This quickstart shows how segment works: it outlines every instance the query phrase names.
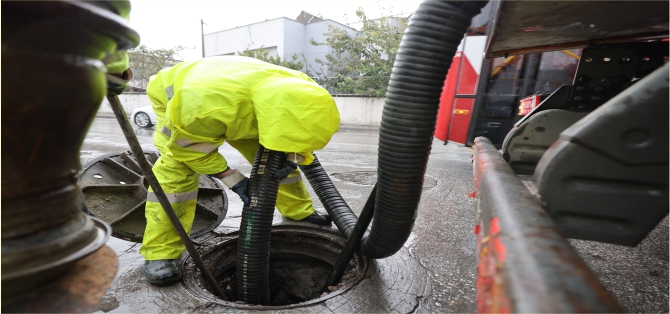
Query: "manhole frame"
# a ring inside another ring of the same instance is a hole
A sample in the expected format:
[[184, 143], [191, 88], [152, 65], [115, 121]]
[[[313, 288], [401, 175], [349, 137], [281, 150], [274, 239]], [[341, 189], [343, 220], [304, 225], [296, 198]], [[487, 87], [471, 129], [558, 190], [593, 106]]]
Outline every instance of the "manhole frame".
[[[345, 292], [358, 285], [366, 278], [370, 263], [369, 258], [361, 254], [357, 251], [354, 258], [359, 257], [363, 264], [361, 272], [363, 274], [349, 285], [323, 296], [303, 302], [288, 305], [278, 306], [271, 306], [253, 305], [228, 301], [224, 301], [216, 297], [211, 291], [199, 287], [195, 276], [198, 272], [196, 267], [187, 268], [187, 263], [193, 263], [189, 253], [185, 252], [182, 262], [182, 278], [181, 285], [190, 294], [194, 297], [212, 303], [226, 307], [245, 310], [281, 310], [306, 307], [314, 305], [335, 297]], [[272, 232], [284, 232], [293, 231], [299, 234], [319, 234], [319, 236], [326, 236], [332, 239], [337, 239], [337, 243], [332, 244], [339, 245], [343, 248], [346, 240], [338, 230], [334, 229], [326, 229], [292, 225], [276, 225], [272, 227]], [[201, 245], [198, 250], [203, 257], [214, 250], [226, 244], [237, 241], [239, 232], [236, 231], [216, 236], [217, 240], [210, 238]], [[206, 253], [201, 252], [204, 247], [208, 247]]]

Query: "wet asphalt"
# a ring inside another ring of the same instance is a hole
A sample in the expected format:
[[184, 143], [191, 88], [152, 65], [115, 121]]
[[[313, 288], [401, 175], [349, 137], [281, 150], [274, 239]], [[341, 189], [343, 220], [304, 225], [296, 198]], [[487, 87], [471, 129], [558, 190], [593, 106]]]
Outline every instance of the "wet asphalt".
[[[424, 190], [412, 234], [402, 249], [389, 259], [371, 260], [365, 279], [351, 290], [320, 303], [301, 308], [290, 309], [284, 312], [327, 313], [397, 313], [476, 312], [476, 255], [474, 199], [467, 197], [473, 188], [471, 148], [452, 143], [446, 145], [435, 139], [427, 168]], [[627, 312], [668, 313], [668, 217], [637, 247], [625, 247], [588, 241], [570, 240], [575, 249]], [[152, 286], [145, 281], [142, 271], [143, 260], [139, 252], [139, 244], [112, 238], [107, 243], [119, 256], [119, 271], [96, 313], [170, 313], [235, 312], [239, 310], [210, 303], [191, 294], [180, 284], [160, 288]], [[369, 178], [351, 176], [349, 172], [376, 171], [377, 161], [378, 129], [366, 127], [343, 126], [323, 150], [316, 152], [321, 163], [348, 204], [358, 215], [372, 188]], [[81, 150], [82, 164], [101, 155], [130, 149], [115, 119], [108, 116], [98, 116], [88, 132]], [[226, 189], [229, 202], [226, 218], [214, 231], [222, 234], [238, 230], [241, 219], [242, 203], [236, 195]], [[225, 144], [219, 150], [233, 167], [248, 175], [252, 166], [231, 147]], [[145, 150], [155, 150], [152, 143], [153, 128], [143, 129], [134, 126], [136, 135]], [[296, 224], [283, 218], [275, 211], [273, 225]], [[311, 189], [317, 210], [325, 212]]]

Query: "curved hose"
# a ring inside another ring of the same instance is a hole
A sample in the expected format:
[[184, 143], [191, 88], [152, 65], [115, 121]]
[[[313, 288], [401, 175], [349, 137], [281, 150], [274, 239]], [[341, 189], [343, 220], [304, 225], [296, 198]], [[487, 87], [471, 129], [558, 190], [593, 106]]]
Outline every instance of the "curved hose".
[[[424, 175], [433, 138], [440, 96], [446, 75], [458, 46], [471, 22], [472, 17], [479, 13], [486, 1], [459, 2], [445, 1], [424, 1], [412, 16], [399, 48], [390, 79], [380, 128], [377, 191], [373, 222], [369, 236], [363, 239], [359, 248], [362, 253], [371, 258], [384, 258], [392, 255], [400, 249], [410, 235], [416, 216], [421, 195]], [[341, 197], [316, 159], [312, 165], [301, 167], [324, 206], [340, 231], [348, 237], [353, 229], [357, 218]]]
[[242, 218], [237, 245], [236, 270], [238, 300], [242, 301], [248, 304], [270, 305], [269, 265], [270, 257], [270, 242], [272, 222], [279, 184], [279, 179], [273, 178], [273, 174], [280, 168], [286, 157], [285, 153], [270, 150], [265, 148], [261, 144], [255, 158], [247, 189], [248, 196], [251, 200], [250, 204], [243, 207]]
[[327, 211], [340, 232], [342, 232], [347, 239], [350, 236], [358, 219], [351, 209], [342, 197], [319, 162], [318, 158], [314, 154], [314, 160], [310, 165], [300, 166], [300, 170], [302, 171]]

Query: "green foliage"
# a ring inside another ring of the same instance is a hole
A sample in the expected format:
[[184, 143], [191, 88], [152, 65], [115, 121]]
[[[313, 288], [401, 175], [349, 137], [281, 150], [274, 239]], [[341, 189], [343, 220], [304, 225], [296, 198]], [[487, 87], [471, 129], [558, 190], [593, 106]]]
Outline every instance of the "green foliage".
[[279, 56], [275, 57], [269, 56], [268, 50], [261, 48], [259, 49], [251, 50], [247, 50], [243, 52], [238, 52], [238, 55], [243, 56], [255, 58], [265, 62], [285, 67], [291, 69], [299, 71], [303, 71], [304, 64], [298, 60], [299, 56], [295, 53], [289, 61], [283, 60]]
[[189, 48], [179, 45], [169, 49], [152, 49], [143, 45], [141, 45], [128, 51], [130, 67], [132, 68], [134, 77], [131, 83], [133, 85], [138, 86], [144, 89], [147, 86], [150, 76], [157, 74], [162, 69], [172, 66], [180, 61], [175, 59], [179, 57], [179, 52], [189, 49]]
[[385, 17], [375, 20], [367, 19], [364, 10], [360, 8], [356, 11], [357, 23], [361, 25], [358, 33], [350, 34], [345, 30], [329, 24], [329, 30], [324, 34], [327, 38], [325, 43], [311, 40], [311, 45], [329, 45], [333, 52], [327, 55], [325, 60], [318, 59], [314, 61], [322, 67], [318, 70], [312, 69], [318, 83], [337, 94], [353, 94], [380, 97], [385, 96], [391, 72], [404, 31], [407, 26], [407, 19], [400, 17]]

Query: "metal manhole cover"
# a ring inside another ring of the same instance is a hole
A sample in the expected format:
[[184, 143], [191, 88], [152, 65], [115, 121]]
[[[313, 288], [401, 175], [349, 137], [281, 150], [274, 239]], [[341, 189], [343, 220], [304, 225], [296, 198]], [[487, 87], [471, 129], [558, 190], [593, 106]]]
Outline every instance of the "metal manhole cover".
[[[146, 200], [148, 184], [131, 152], [127, 151], [104, 155], [88, 162], [81, 168], [83, 172], [78, 182], [83, 194], [85, 202], [92, 215], [110, 224], [112, 228], [112, 236], [126, 240], [141, 243], [146, 225], [146, 220], [144, 211]], [[222, 184], [217, 180], [201, 174], [200, 178], [196, 210], [190, 237], [197, 237], [219, 226], [225, 217], [227, 210], [228, 201]], [[149, 162], [153, 165], [159, 157], [158, 152], [144, 153]]]
[[[353, 184], [367, 186], [373, 186], [377, 181], [377, 171], [355, 171], [353, 172], [333, 173], [332, 176], [337, 179], [343, 182]], [[423, 187], [424, 191], [432, 188], [437, 185], [438, 180], [427, 175], [424, 176]]]

